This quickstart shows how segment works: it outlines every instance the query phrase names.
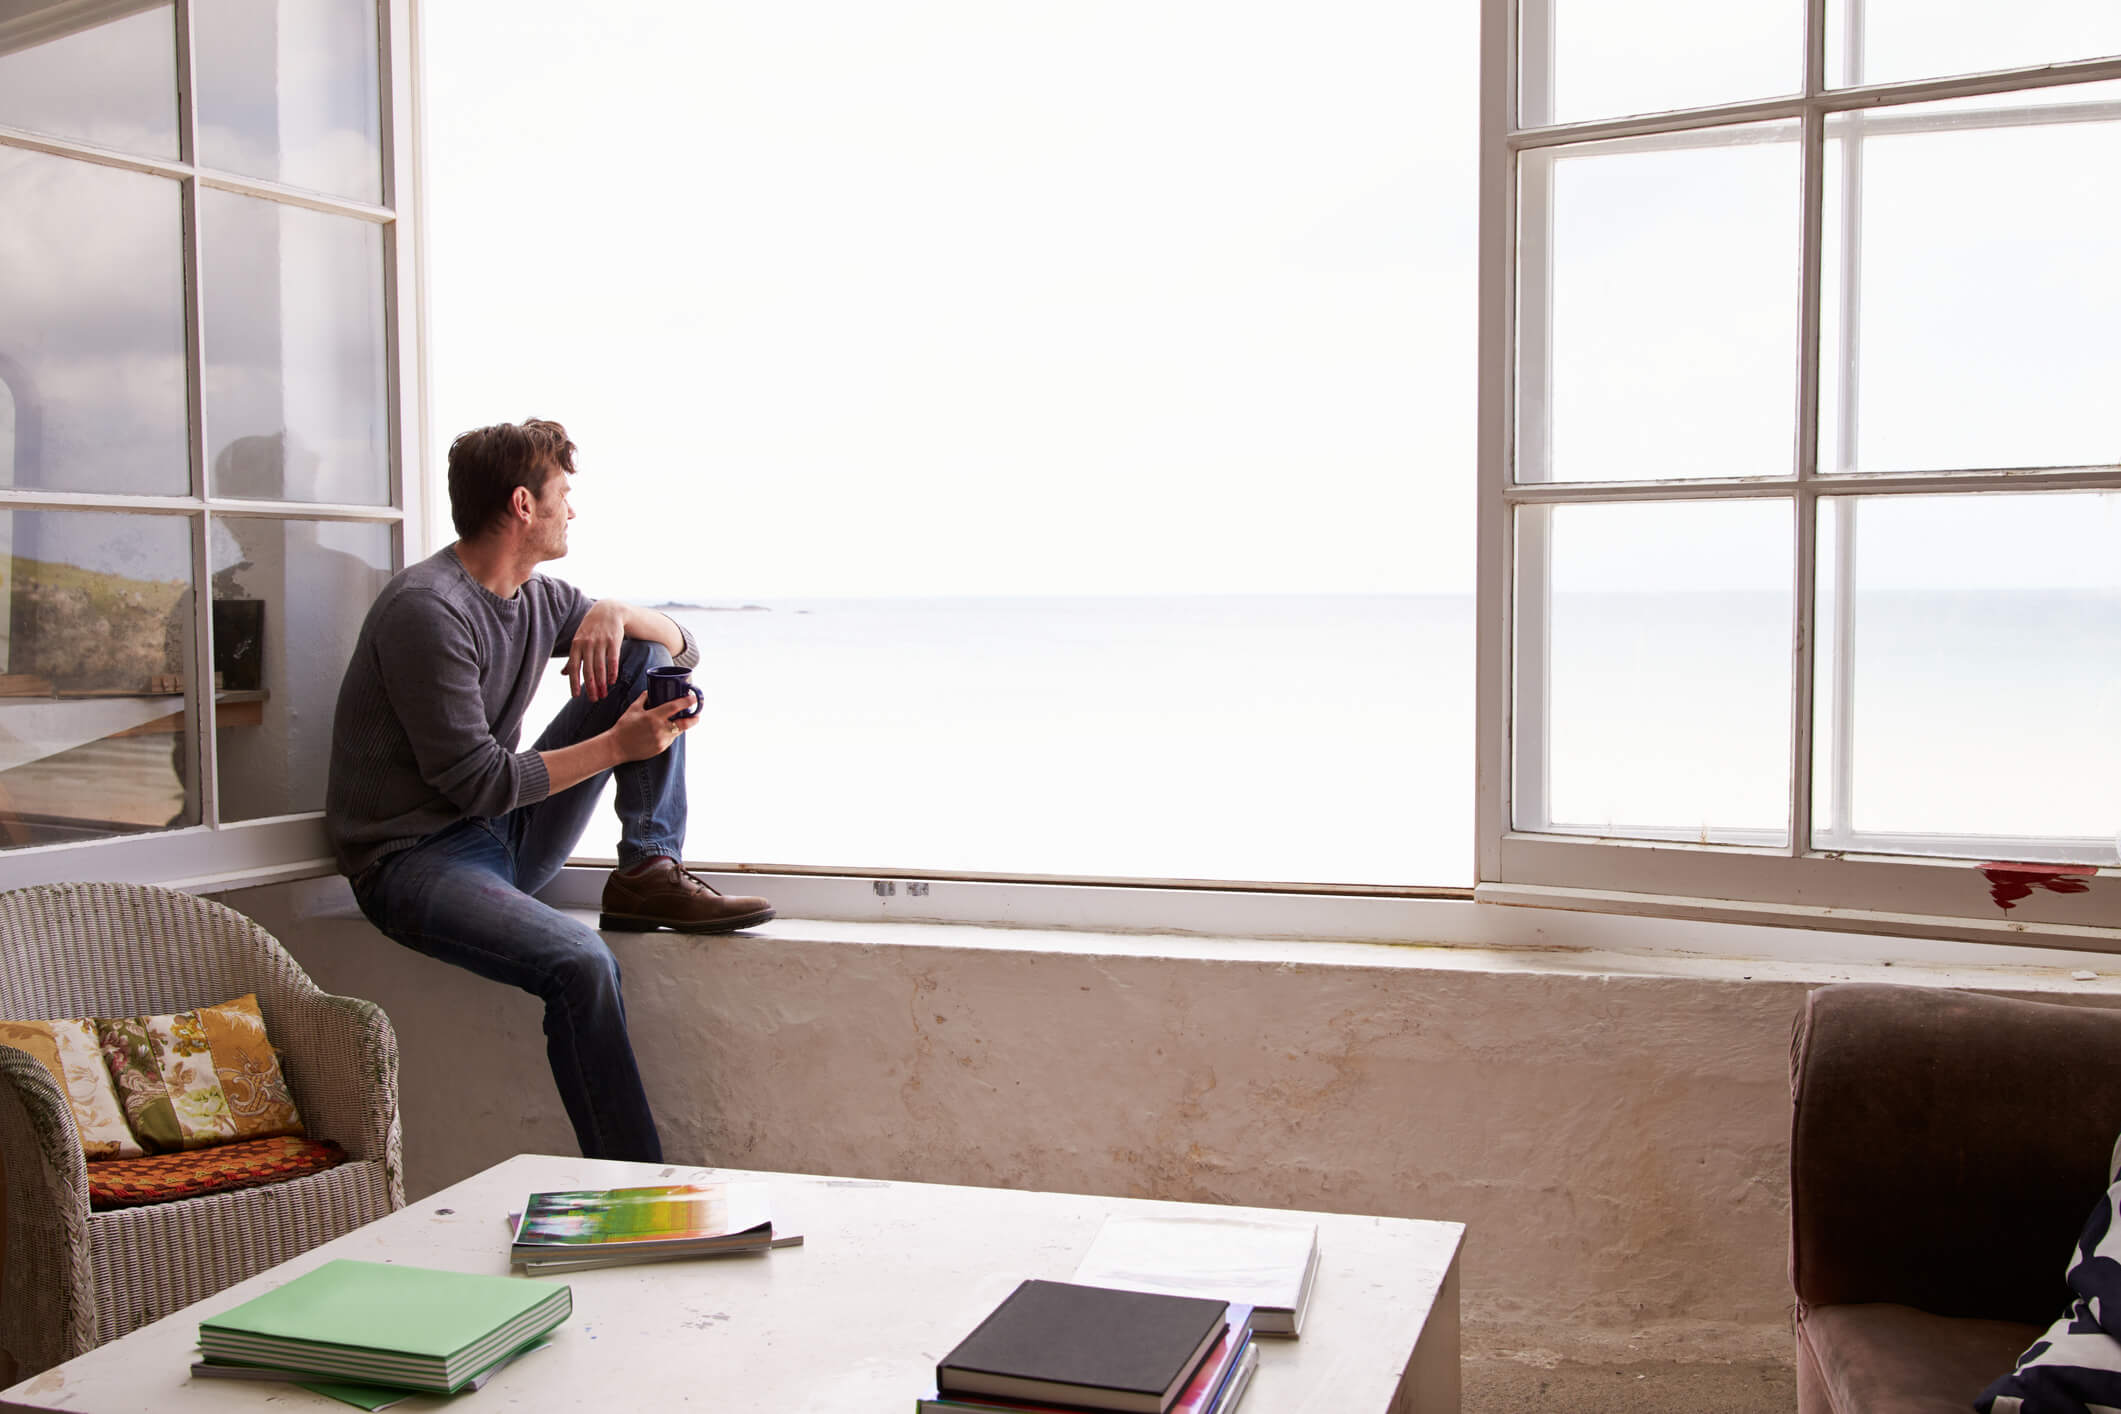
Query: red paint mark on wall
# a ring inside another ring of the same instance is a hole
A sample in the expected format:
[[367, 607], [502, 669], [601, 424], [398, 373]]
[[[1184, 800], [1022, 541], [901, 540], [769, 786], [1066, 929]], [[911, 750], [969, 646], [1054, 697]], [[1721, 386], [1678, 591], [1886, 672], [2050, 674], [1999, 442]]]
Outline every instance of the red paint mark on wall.
[[1992, 862], [1978, 866], [1991, 885], [1991, 895], [1999, 908], [2007, 911], [2037, 888], [2060, 894], [2084, 893], [2089, 889], [2089, 878], [2096, 875], [2098, 867], [2089, 865]]

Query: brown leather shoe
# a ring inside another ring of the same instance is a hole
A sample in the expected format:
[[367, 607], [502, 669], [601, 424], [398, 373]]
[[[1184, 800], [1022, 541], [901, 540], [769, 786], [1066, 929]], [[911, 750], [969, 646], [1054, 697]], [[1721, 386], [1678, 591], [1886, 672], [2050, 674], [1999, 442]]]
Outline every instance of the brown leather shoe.
[[599, 921], [600, 929], [618, 931], [648, 931], [660, 928], [689, 933], [722, 933], [763, 924], [775, 916], [774, 908], [763, 897], [725, 896], [666, 856], [653, 856], [607, 876]]

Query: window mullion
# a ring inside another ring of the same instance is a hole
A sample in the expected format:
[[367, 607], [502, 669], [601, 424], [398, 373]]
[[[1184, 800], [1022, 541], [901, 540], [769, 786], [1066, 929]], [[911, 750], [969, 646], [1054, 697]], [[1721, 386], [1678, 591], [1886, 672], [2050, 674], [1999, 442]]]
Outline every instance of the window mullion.
[[1504, 828], [1542, 832], [1553, 825], [1550, 791], [1552, 723], [1551, 662], [1553, 596], [1551, 582], [1552, 511], [1543, 505], [1516, 508], [1509, 521], [1513, 577], [1507, 589], [1512, 601], [1512, 639], [1504, 647], [1510, 658], [1512, 767], [1510, 796], [1504, 802]]
[[419, 471], [425, 443], [424, 320], [419, 261], [417, 212], [419, 184], [416, 27], [408, 3], [379, 4], [379, 81], [383, 203], [394, 215], [384, 228], [385, 412], [390, 460], [389, 495], [401, 518], [394, 540], [394, 567], [401, 568], [413, 560], [413, 546], [422, 538]]
[[[1832, 470], [1837, 476], [1852, 473], [1857, 465], [1860, 380], [1862, 193], [1864, 130], [1852, 122], [1842, 140], [1840, 177], [1839, 294], [1836, 356], [1838, 400]], [[1854, 580], [1856, 520], [1851, 499], [1834, 499], [1833, 625], [1831, 699], [1832, 764], [1826, 844], [1837, 849], [1853, 837], [1854, 652], [1855, 648]], [[1862, 83], [1866, 0], [1845, 0], [1843, 82], [1853, 85]]]
[[1789, 852], [1800, 855], [1811, 847], [1814, 807], [1812, 795], [1815, 721], [1817, 502], [1811, 483], [1819, 468], [1820, 350], [1824, 192], [1824, 110], [1815, 102], [1825, 87], [1826, 0], [1807, 0], [1805, 30], [1805, 104], [1801, 119], [1800, 305], [1797, 322], [1799, 370], [1794, 455], [1797, 485], [1792, 509], [1795, 549], [1793, 560]]
[[1508, 503], [1516, 395], [1514, 310], [1517, 162], [1507, 143], [1517, 111], [1515, 63], [1518, 16], [1513, 0], [1483, 0], [1481, 30], [1477, 418], [1476, 437], [1479, 498], [1476, 512], [1477, 556], [1476, 702], [1475, 840], [1476, 880], [1502, 878], [1502, 842], [1511, 810], [1514, 723], [1511, 696], [1513, 510]]
[[[182, 182], [182, 229], [190, 488], [193, 499], [203, 504], [209, 492], [204, 402], [203, 263], [201, 245], [201, 190], [196, 169], [198, 150], [195, 44], [192, 0], [175, 0], [180, 155], [189, 168]], [[199, 822], [210, 830], [219, 826], [216, 744], [213, 725], [212, 661], [211, 512], [203, 509], [191, 518], [191, 669], [186, 680], [187, 720], [191, 730], [193, 780], [187, 794], [197, 796]]]
[[195, 75], [192, 0], [174, 0], [174, 26], [176, 47], [177, 119], [180, 160], [189, 168], [196, 168], [198, 154], [195, 91]]

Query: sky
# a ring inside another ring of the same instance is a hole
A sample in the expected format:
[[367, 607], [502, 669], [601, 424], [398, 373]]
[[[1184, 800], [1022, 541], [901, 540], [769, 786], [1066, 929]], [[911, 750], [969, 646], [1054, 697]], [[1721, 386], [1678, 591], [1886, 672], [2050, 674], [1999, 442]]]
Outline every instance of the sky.
[[1346, 0], [1309, 5], [928, 0], [890, 4], [508, 5], [442, 0], [425, 8], [431, 346], [437, 452], [462, 428], [537, 415], [564, 421], [580, 446], [575, 547], [563, 571], [598, 591], [700, 600], [786, 596], [1249, 592], [1470, 592], [1473, 583], [1474, 13]]
[[[568, 5], [439, 0], [424, 9], [433, 455], [462, 428], [537, 415], [565, 421], [581, 446], [571, 576], [595, 592], [685, 600], [914, 595], [1472, 592], [1474, 550], [1477, 5], [1167, 3], [799, 0], [779, 6]], [[2121, 315], [2121, 268], [2100, 254], [2121, 204], [2099, 177], [2121, 154], [2115, 123], [1870, 141], [1864, 146], [1857, 464], [1892, 469], [2111, 460], [2103, 396], [2121, 362], [2105, 332]], [[1556, 171], [1554, 438], [1559, 476], [1783, 474], [1793, 438], [1798, 188], [1793, 144], [1569, 158]], [[1556, 18], [1556, 110], [1571, 119], [1781, 92], [1797, 85], [1796, 4], [1703, 7], [1672, 0], [1561, 0]], [[2121, 11], [2080, 0], [2028, 0], [2003, 38], [1975, 0], [1866, 0], [1863, 72], [1889, 79], [2121, 49]], [[1954, 542], [1872, 537], [1862, 552], [1873, 584], [2112, 587], [2114, 512], [2028, 497], [1987, 504], [1985, 544], [2063, 543], [2066, 553], [1968, 560]], [[1556, 587], [1743, 589], [1788, 582], [1787, 515], [1730, 555], [1707, 507], [1600, 516], [1612, 553], [1575, 558]], [[1829, 438], [1843, 374], [1827, 361]], [[1829, 66], [1850, 63], [1837, 28]]]

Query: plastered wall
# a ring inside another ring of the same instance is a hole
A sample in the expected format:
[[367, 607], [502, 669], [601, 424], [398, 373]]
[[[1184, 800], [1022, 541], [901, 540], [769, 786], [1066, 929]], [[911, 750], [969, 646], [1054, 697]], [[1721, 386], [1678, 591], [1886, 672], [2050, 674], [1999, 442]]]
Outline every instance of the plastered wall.
[[[721, 1166], [1456, 1219], [1469, 1225], [1461, 1272], [1469, 1338], [1494, 1348], [1572, 1351], [1626, 1345], [1712, 1359], [1786, 1351], [1787, 1061], [1791, 1022], [1809, 985], [1845, 974], [1720, 961], [1683, 976], [1636, 969], [1625, 959], [1340, 944], [1219, 947], [1194, 940], [982, 933], [914, 925], [844, 926], [781, 921], [762, 934], [712, 940], [615, 934], [636, 1044], [671, 1160]], [[258, 890], [226, 900], [260, 918], [327, 989], [379, 1001], [401, 1035], [407, 1190], [416, 1197], [520, 1150], [574, 1152], [545, 1061], [537, 1002], [397, 947], [355, 917], [303, 914], [286, 890]]]

